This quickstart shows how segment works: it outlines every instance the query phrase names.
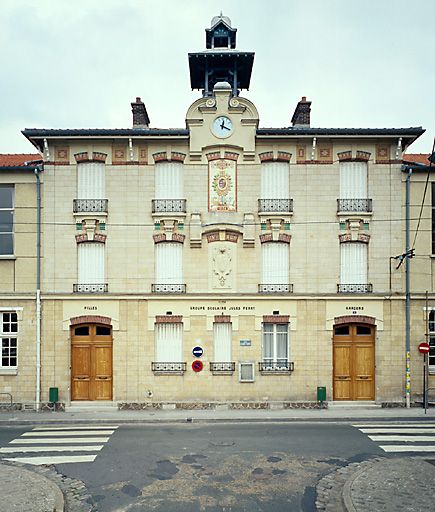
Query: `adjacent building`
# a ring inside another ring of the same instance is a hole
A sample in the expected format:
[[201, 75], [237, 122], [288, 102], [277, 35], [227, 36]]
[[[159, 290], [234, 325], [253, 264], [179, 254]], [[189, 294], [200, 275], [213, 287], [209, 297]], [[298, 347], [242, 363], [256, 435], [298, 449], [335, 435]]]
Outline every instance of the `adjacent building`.
[[[11, 360], [11, 340], [4, 345], [10, 373], [0, 375], [0, 390], [9, 389], [18, 403], [35, 401], [35, 382], [40, 381], [42, 403], [48, 401], [49, 387], [59, 388], [59, 402], [97, 401], [141, 408], [174, 404], [180, 407], [208, 407], [221, 402], [236, 407], [265, 407], [276, 401], [288, 407], [317, 402], [317, 387], [326, 388], [326, 399], [402, 403], [405, 389], [405, 273], [393, 258], [405, 252], [405, 174], [402, 170], [404, 150], [425, 131], [421, 128], [313, 128], [310, 122], [311, 102], [302, 96], [287, 128], [260, 128], [257, 107], [241, 92], [249, 87], [255, 53], [237, 50], [236, 31], [227, 17], [218, 16], [206, 31], [206, 50], [189, 54], [191, 87], [202, 91], [187, 111], [184, 129], [153, 129], [144, 104], [139, 97], [132, 103], [133, 127], [128, 129], [24, 129], [23, 134], [43, 155], [42, 238], [40, 379], [35, 365], [36, 249], [36, 179], [27, 169], [1, 170], [1, 213], [11, 211], [14, 217], [15, 249], [0, 262], [0, 308], [3, 320], [2, 341], [16, 328], [19, 359]], [[425, 271], [413, 283], [420, 292], [433, 289], [429, 244], [431, 223], [425, 215], [415, 251], [428, 257], [411, 261]], [[419, 375], [422, 360], [416, 348], [426, 325], [423, 295], [413, 302], [411, 367]], [[412, 205], [419, 204], [420, 191], [415, 187]], [[416, 380], [413, 398], [422, 390]], [[433, 208], [427, 195], [426, 212]]]

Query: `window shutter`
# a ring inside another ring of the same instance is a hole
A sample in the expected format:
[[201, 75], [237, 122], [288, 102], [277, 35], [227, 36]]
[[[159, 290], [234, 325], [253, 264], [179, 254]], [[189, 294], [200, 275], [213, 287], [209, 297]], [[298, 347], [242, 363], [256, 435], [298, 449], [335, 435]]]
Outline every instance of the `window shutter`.
[[182, 362], [182, 340], [183, 324], [179, 323], [164, 323], [155, 325], [156, 341], [156, 362]]
[[285, 162], [264, 162], [261, 167], [261, 198], [266, 199], [289, 199], [289, 165]]
[[182, 255], [183, 245], [179, 243], [164, 242], [155, 245], [156, 256], [155, 265], [155, 271], [156, 283], [161, 284], [182, 284], [183, 280], [182, 267]]
[[340, 247], [341, 257], [341, 275], [340, 280], [341, 284], [367, 284], [367, 244], [361, 243], [355, 243], [342, 243]]
[[367, 162], [342, 162], [340, 165], [340, 199], [367, 199]]
[[277, 242], [262, 243], [262, 284], [289, 284], [289, 249], [288, 244]]
[[105, 164], [101, 162], [86, 162], [78, 164], [78, 199], [105, 199]]
[[104, 283], [105, 269], [104, 261], [105, 251], [105, 245], [102, 243], [89, 242], [87, 243], [82, 243], [78, 245], [78, 280], [80, 284], [100, 284]]
[[214, 323], [214, 362], [231, 362], [231, 347], [232, 323]]
[[183, 164], [180, 162], [174, 162], [160, 162], [155, 165], [155, 199], [182, 199], [184, 194], [183, 187]]

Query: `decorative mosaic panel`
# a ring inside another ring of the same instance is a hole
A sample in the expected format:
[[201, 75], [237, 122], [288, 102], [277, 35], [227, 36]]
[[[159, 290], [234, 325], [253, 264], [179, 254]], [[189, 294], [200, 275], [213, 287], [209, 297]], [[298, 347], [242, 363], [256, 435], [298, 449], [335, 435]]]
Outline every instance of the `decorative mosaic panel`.
[[236, 164], [235, 160], [225, 159], [219, 159], [215, 160], [209, 160], [209, 211], [215, 211], [230, 212], [237, 211], [237, 181]]

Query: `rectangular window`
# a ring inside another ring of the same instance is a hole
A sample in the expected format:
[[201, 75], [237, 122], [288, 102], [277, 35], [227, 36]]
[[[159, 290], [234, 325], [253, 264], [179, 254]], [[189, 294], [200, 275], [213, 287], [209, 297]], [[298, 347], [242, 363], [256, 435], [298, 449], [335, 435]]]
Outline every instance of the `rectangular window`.
[[182, 354], [183, 324], [181, 323], [162, 323], [160, 324], [155, 324], [156, 362], [177, 362], [179, 363], [183, 361]]
[[13, 312], [2, 312], [0, 315], [0, 332], [1, 354], [1, 361], [0, 368], [17, 368], [17, 345], [18, 323], [17, 313]]
[[180, 162], [172, 162], [160, 162], [155, 165], [155, 199], [179, 199], [183, 198], [183, 164]]
[[288, 342], [288, 324], [263, 323], [263, 361], [264, 365], [263, 369], [266, 369], [268, 364], [275, 369], [281, 366], [287, 369], [289, 357], [288, 354], [289, 353]]
[[102, 162], [86, 162], [78, 164], [78, 199], [101, 199], [105, 198], [105, 164]]
[[262, 285], [283, 285], [289, 283], [289, 245], [285, 243], [277, 242], [262, 243]]
[[14, 251], [13, 237], [14, 219], [14, 187], [7, 185], [0, 185], [0, 256], [13, 255]]
[[432, 255], [435, 255], [435, 183], [431, 183], [432, 191], [432, 238], [431, 236], [432, 244]]
[[164, 242], [155, 245], [155, 275], [156, 283], [160, 285], [164, 284], [181, 285], [183, 281], [182, 263], [183, 249], [183, 244], [180, 243]]
[[232, 324], [228, 322], [226, 323], [214, 323], [213, 329], [214, 341], [214, 355], [213, 362], [231, 362], [231, 353], [232, 331]]
[[79, 286], [91, 285], [95, 288], [101, 287], [101, 289], [83, 289], [77, 291], [105, 291], [104, 287], [105, 279], [105, 244], [97, 242], [86, 242], [78, 244], [78, 280]]
[[340, 162], [340, 199], [365, 199], [368, 197], [367, 192], [367, 162]]
[[289, 164], [286, 162], [264, 162], [261, 166], [261, 199], [287, 199], [290, 197], [289, 192]]
[[341, 261], [340, 284], [347, 285], [354, 284], [363, 285], [367, 284], [368, 279], [367, 276], [367, 251], [368, 245], [364, 243], [353, 242], [349, 243], [343, 243], [340, 245]]

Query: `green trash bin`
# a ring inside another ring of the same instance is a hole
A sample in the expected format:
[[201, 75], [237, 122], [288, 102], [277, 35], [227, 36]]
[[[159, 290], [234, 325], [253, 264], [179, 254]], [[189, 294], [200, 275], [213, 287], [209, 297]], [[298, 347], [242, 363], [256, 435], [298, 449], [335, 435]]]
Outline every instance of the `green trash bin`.
[[50, 387], [49, 390], [49, 402], [54, 403], [58, 402], [58, 388], [56, 387]]
[[318, 402], [322, 402], [326, 401], [326, 387], [317, 387], [317, 400]]

